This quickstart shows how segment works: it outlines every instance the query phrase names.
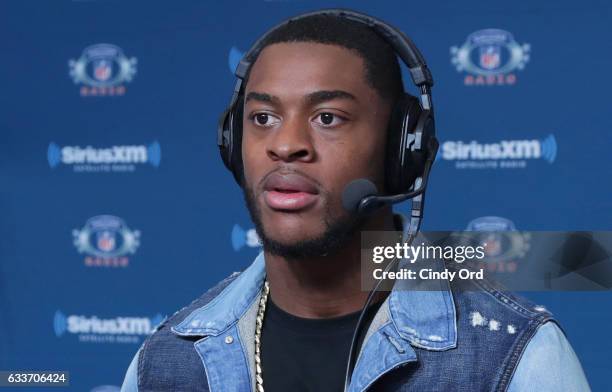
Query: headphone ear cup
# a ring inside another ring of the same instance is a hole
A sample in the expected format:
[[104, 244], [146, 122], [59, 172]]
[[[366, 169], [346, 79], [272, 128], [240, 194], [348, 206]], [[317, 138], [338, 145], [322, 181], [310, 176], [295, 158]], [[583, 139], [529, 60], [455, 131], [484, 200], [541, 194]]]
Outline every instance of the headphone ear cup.
[[242, 94], [238, 99], [232, 111], [231, 122], [231, 148], [229, 151], [229, 159], [231, 166], [231, 171], [237, 183], [242, 187], [243, 175], [242, 146], [242, 132], [243, 120], [244, 100]]
[[231, 170], [230, 160], [229, 155], [230, 157], [229, 151], [231, 148], [231, 106], [223, 113], [219, 121], [218, 130], [218, 146], [220, 155], [224, 164], [227, 169]]
[[422, 168], [417, 166], [416, 162], [420, 161], [419, 156], [414, 156], [414, 152], [410, 148], [415, 139], [415, 129], [422, 112], [418, 99], [410, 94], [404, 93], [402, 97], [398, 99], [392, 111], [387, 132], [387, 141], [385, 159], [385, 181], [387, 194], [397, 194], [407, 192]]
[[[411, 139], [405, 149], [405, 160], [401, 166], [403, 171], [401, 178], [406, 181], [402, 184], [404, 190], [401, 192], [407, 192], [413, 184], [417, 177], [423, 176], [428, 156], [431, 152], [430, 138], [435, 138], [435, 129], [433, 119], [429, 110], [421, 110], [416, 124]], [[433, 158], [435, 159], [435, 149]]]
[[243, 109], [243, 99], [240, 95], [235, 103], [223, 114], [220, 120], [218, 134], [218, 142], [220, 154], [223, 162], [227, 169], [231, 171], [238, 184], [242, 186], [243, 174], [243, 169], [241, 149]]

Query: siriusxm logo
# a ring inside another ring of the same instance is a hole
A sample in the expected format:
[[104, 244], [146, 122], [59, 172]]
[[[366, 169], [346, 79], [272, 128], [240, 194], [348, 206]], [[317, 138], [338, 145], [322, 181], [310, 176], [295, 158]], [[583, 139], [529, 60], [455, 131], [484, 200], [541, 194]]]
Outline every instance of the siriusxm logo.
[[[164, 319], [162, 315], [158, 314], [152, 317], [128, 317], [100, 318], [96, 316], [70, 315], [66, 315], [58, 309], [54, 315], [53, 322], [53, 326], [56, 337], [61, 337], [67, 333], [70, 334], [79, 335], [79, 340], [84, 341], [130, 342], [137, 342], [139, 337], [148, 335], [154, 332], [156, 326], [160, 324]], [[130, 338], [128, 339], [118, 338], [121, 336]]]
[[143, 145], [130, 145], [114, 146], [106, 148], [95, 148], [91, 146], [82, 147], [80, 146], [67, 146], [61, 147], [52, 141], [47, 148], [47, 157], [48, 163], [51, 168], [56, 168], [61, 164], [73, 167], [74, 171], [79, 172], [117, 172], [134, 171], [136, 166], [140, 164], [149, 164], [154, 167], [159, 167], [161, 160], [161, 148], [159, 142], [155, 141], [147, 146]]
[[235, 251], [238, 251], [246, 245], [247, 246], [252, 248], [261, 246], [260, 239], [256, 232], [256, 230], [252, 228], [248, 230], [242, 229], [239, 224], [235, 224], [232, 229], [231, 236], [231, 240], [232, 246]]
[[442, 144], [441, 153], [441, 158], [445, 160], [457, 161], [457, 168], [497, 168], [498, 166], [502, 168], [519, 168], [526, 167], [526, 160], [533, 160], [542, 159], [551, 164], [555, 161], [557, 154], [557, 145], [555, 137], [552, 134], [541, 140], [534, 139], [530, 140], [503, 140], [499, 142], [491, 143], [482, 143], [475, 141], [468, 142], [458, 141], [447, 141]]

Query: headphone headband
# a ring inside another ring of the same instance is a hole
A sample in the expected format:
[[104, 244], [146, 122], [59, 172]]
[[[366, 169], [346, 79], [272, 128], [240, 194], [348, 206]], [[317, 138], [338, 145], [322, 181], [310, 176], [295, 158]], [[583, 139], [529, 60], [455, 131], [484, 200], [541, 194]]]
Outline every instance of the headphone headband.
[[312, 16], [319, 15], [325, 15], [343, 18], [362, 23], [372, 28], [387, 42], [391, 45], [397, 54], [408, 67], [413, 83], [419, 87], [432, 87], [434, 82], [432, 75], [421, 53], [411, 40], [400, 30], [379, 19], [352, 10], [344, 9], [324, 9], [303, 14], [290, 18], [280, 23], [268, 31], [254, 43], [250, 50], [243, 57], [236, 68], [235, 75], [241, 80], [243, 80], [252, 64], [252, 62], [262, 49], [261, 46], [267, 37], [273, 32], [279, 28], [295, 21]]

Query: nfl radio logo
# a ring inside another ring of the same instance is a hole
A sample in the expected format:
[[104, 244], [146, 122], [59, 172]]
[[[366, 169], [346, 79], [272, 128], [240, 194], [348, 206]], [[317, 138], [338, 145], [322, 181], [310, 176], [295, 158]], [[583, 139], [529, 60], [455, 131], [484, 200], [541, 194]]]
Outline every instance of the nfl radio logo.
[[464, 85], [470, 86], [513, 85], [517, 82], [516, 70], [523, 70], [529, 60], [530, 44], [519, 44], [510, 32], [499, 29], [482, 29], [469, 35], [463, 45], [451, 47], [451, 62], [459, 72], [465, 72]]
[[475, 219], [469, 222], [466, 229], [467, 232], [472, 232], [470, 238], [477, 244], [484, 246], [485, 257], [482, 261], [483, 266], [488, 272], [505, 273], [513, 273], [517, 270], [519, 261], [526, 255], [530, 248], [530, 241], [531, 237], [529, 233], [517, 231], [514, 223], [510, 220], [502, 217], [494, 216], [483, 216]]
[[75, 247], [79, 253], [85, 254], [84, 263], [86, 267], [127, 267], [129, 264], [129, 256], [135, 253], [140, 244], [140, 231], [130, 229], [122, 218], [111, 215], [99, 215], [88, 219], [84, 226], [80, 229], [74, 229], [72, 233]]
[[78, 59], [72, 59], [68, 61], [70, 75], [75, 84], [81, 85], [80, 92], [81, 96], [117, 96], [124, 95], [126, 91], [125, 83], [132, 81], [136, 73], [137, 58], [133, 57], [127, 57], [121, 48], [115, 45], [104, 43], [100, 43], [85, 48]]

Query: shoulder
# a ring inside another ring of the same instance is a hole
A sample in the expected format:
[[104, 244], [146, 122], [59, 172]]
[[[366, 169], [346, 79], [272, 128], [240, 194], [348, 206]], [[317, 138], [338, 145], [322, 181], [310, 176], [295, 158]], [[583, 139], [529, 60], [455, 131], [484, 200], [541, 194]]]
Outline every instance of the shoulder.
[[529, 342], [522, 356], [510, 383], [508, 392], [515, 392], [532, 390], [545, 391], [591, 391], [580, 363], [566, 336], [555, 322], [547, 322], [539, 327], [536, 333]]
[[174, 336], [171, 332], [171, 328], [182, 322], [186, 318], [194, 311], [205, 306], [215, 300], [216, 297], [231, 283], [240, 275], [240, 272], [234, 272], [229, 276], [216, 284], [199, 297], [192, 301], [189, 305], [185, 306], [163, 321], [155, 328], [153, 334], [147, 338], [143, 345], [143, 351], [147, 350], [148, 346], [159, 340]]
[[[127, 370], [121, 391], [136, 392], [145, 385], [144, 390], [155, 389], [161, 385], [150, 385], [154, 380], [148, 375], [157, 375], [159, 379], [173, 380], [175, 384], [180, 381], [175, 378], [184, 372], [176, 372], [176, 370], [187, 364], [194, 366], [201, 366], [197, 353], [193, 348], [194, 338], [182, 337], [172, 333], [171, 328], [180, 323], [194, 311], [206, 305], [212, 301], [233, 281], [239, 276], [241, 272], [235, 272], [216, 284], [202, 295], [164, 320], [155, 328], [153, 333], [147, 338], [133, 358]], [[204, 375], [204, 371], [196, 371], [191, 373], [190, 379], [197, 375]], [[186, 383], [194, 380], [185, 380]]]
[[483, 280], [478, 282], [472, 281], [468, 284], [464, 284], [461, 288], [453, 287], [453, 295], [457, 313], [457, 324], [458, 350], [472, 356], [473, 360], [482, 364], [482, 369], [488, 369], [494, 364], [499, 370], [498, 375], [492, 383], [502, 390], [508, 387], [520, 361], [521, 357], [541, 326], [554, 321], [554, 316], [544, 306], [537, 304], [522, 296], [511, 292], [492, 282]]
[[155, 330], [154, 336], [160, 329], [166, 327], [171, 327], [180, 323], [190, 314], [197, 309], [206, 305], [212, 301], [231, 283], [242, 273], [240, 272], [233, 272], [232, 274], [216, 284], [199, 297], [192, 301], [189, 305], [185, 306], [163, 321]]
[[483, 322], [492, 330], [497, 330], [498, 325], [495, 321], [507, 321], [506, 332], [513, 334], [517, 332], [516, 328], [520, 325], [531, 326], [534, 333], [539, 325], [554, 319], [553, 314], [544, 306], [533, 302], [527, 298], [510, 291], [496, 283], [488, 280], [474, 280], [453, 286], [452, 290], [455, 303], [459, 315], [467, 319], [472, 326], [484, 325]]

